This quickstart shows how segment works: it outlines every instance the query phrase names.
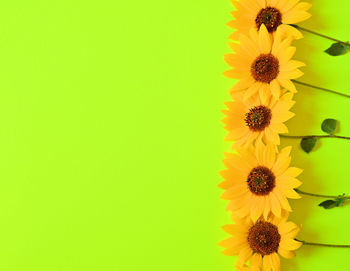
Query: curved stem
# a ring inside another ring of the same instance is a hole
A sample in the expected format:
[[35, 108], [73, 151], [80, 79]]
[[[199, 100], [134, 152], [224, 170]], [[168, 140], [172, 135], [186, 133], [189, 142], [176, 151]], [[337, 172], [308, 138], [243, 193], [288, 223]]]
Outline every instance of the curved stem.
[[348, 98], [350, 98], [350, 95], [349, 95], [342, 93], [332, 90], [316, 86], [306, 83], [295, 80], [291, 80], [295, 83], [309, 87], [323, 91], [338, 95]]
[[297, 239], [294, 239], [297, 241], [303, 243], [303, 245], [319, 246], [324, 247], [342, 248], [350, 248], [350, 245], [339, 245], [329, 244], [317, 243], [309, 242]]
[[346, 45], [346, 46], [350, 46], [350, 43], [341, 41], [339, 40], [325, 35], [308, 29], [301, 27], [297, 25], [292, 24], [290, 25], [296, 28], [305, 32], [307, 32], [321, 37], [326, 39], [330, 40]]
[[332, 198], [336, 199], [340, 198], [345, 199], [350, 199], [350, 196], [340, 196], [326, 195], [316, 194], [302, 191], [296, 188], [294, 189], [297, 193], [301, 194], [315, 197], [326, 198]]
[[334, 135], [288, 135], [280, 134], [281, 137], [288, 138], [338, 138], [343, 139], [350, 140], [350, 137]]

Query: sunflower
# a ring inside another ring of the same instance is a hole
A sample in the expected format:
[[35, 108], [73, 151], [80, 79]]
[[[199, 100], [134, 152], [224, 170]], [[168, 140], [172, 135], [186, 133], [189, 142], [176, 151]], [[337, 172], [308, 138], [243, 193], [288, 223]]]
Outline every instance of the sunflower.
[[296, 88], [290, 79], [296, 79], [304, 74], [298, 68], [304, 66], [304, 63], [291, 59], [295, 52], [295, 47], [290, 46], [292, 40], [290, 37], [282, 38], [281, 31], [277, 30], [276, 37], [272, 40], [265, 26], [263, 24], [258, 31], [251, 29], [248, 36], [240, 35], [240, 44], [234, 43], [229, 43], [235, 54], [225, 54], [225, 61], [233, 68], [223, 74], [230, 78], [239, 79], [239, 81], [231, 90], [231, 92], [240, 92], [244, 91], [244, 98], [246, 99], [258, 93], [264, 102], [272, 95], [275, 99], [279, 99], [281, 86], [292, 92], [296, 92]]
[[225, 128], [229, 132], [225, 139], [229, 141], [235, 141], [234, 147], [238, 147], [242, 146], [247, 147], [256, 141], [257, 143], [262, 141], [266, 143], [272, 143], [276, 145], [280, 145], [280, 140], [279, 133], [287, 133], [288, 129], [284, 122], [296, 115], [289, 110], [294, 104], [292, 93], [284, 93], [278, 101], [271, 99], [266, 103], [262, 102], [258, 96], [244, 100], [241, 94], [232, 95], [234, 100], [224, 104], [228, 107], [228, 110], [223, 110], [223, 112], [226, 116], [223, 120]]
[[[288, 216], [286, 213], [283, 218], [270, 217], [266, 220], [262, 219], [254, 223], [250, 221], [238, 221], [233, 225], [227, 225], [223, 227], [224, 231], [232, 235], [232, 237], [220, 242], [219, 245], [225, 248], [222, 254], [230, 256], [238, 255], [238, 259], [236, 265], [237, 270], [245, 270], [260, 271], [262, 266], [264, 271], [268, 271], [272, 270], [276, 271], [280, 271], [280, 255], [285, 258], [292, 258], [296, 256], [294, 250], [298, 249], [303, 244], [295, 240], [295, 238], [301, 229], [294, 223], [286, 220]], [[245, 264], [249, 261], [249, 267]]]
[[227, 169], [219, 173], [224, 177], [225, 181], [218, 185], [225, 190], [221, 198], [230, 201], [227, 207], [227, 211], [232, 211], [234, 218], [241, 218], [250, 217], [252, 221], [256, 221], [263, 215], [265, 219], [271, 214], [280, 217], [283, 210], [290, 212], [292, 211], [287, 198], [298, 199], [301, 197], [293, 190], [303, 184], [296, 178], [302, 171], [300, 168], [290, 167], [291, 157], [290, 158], [291, 147], [286, 147], [276, 154], [276, 146], [271, 144], [266, 146], [262, 144], [257, 144], [255, 148], [252, 147], [248, 149], [242, 148], [237, 148], [237, 154], [226, 153], [224, 161]]
[[305, 20], [312, 16], [307, 11], [313, 6], [309, 3], [301, 2], [297, 0], [231, 0], [236, 9], [232, 14], [236, 20], [229, 21], [228, 25], [237, 30], [229, 38], [236, 40], [240, 33], [247, 34], [252, 27], [259, 30], [262, 25], [265, 25], [269, 33], [274, 34], [279, 27], [285, 33], [292, 36], [297, 39], [304, 37], [296, 28], [289, 24], [295, 24]]

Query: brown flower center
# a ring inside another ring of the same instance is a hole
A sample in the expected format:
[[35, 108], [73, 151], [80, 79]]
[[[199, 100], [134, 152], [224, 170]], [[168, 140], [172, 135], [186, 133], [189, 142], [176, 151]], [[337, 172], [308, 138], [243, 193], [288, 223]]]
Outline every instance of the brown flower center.
[[250, 190], [253, 194], [258, 195], [260, 196], [269, 194], [274, 188], [275, 186], [275, 177], [271, 170], [263, 166], [259, 166], [257, 167], [252, 169], [248, 176], [247, 182]]
[[267, 28], [268, 32], [272, 33], [272, 32], [276, 31], [277, 27], [281, 24], [282, 24], [282, 16], [281, 12], [277, 9], [272, 7], [267, 7], [262, 9], [261, 9], [256, 18], [255, 21], [257, 28], [260, 29], [261, 24], [265, 24], [266, 28]]
[[271, 54], [260, 54], [255, 60], [252, 64], [251, 67], [251, 73], [254, 79], [257, 81], [265, 83], [269, 83], [276, 78], [279, 72], [279, 63], [278, 59]]
[[248, 110], [250, 111], [244, 115], [246, 116], [245, 121], [250, 130], [255, 132], [264, 130], [270, 123], [271, 119], [271, 109], [265, 106], [261, 105], [260, 106], [256, 106]]
[[262, 255], [269, 255], [275, 252], [277, 252], [281, 238], [280, 234], [279, 234], [277, 226], [271, 223], [263, 221], [259, 221], [254, 225], [250, 228], [248, 235], [248, 242], [250, 246], [253, 251]]

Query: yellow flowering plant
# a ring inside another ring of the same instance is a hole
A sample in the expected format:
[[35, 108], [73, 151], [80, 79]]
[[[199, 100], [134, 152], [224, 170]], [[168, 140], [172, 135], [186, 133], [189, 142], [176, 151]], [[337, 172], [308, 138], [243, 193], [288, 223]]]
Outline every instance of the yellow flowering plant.
[[286, 135], [288, 128], [284, 123], [295, 115], [290, 110], [294, 104], [293, 96], [297, 91], [296, 85], [303, 85], [350, 98], [345, 94], [295, 80], [304, 74], [299, 69], [305, 63], [292, 59], [297, 48], [292, 46], [292, 42], [303, 37], [302, 32], [307, 32], [336, 41], [338, 45], [334, 45], [325, 52], [331, 55], [342, 55], [332, 47], [346, 46], [350, 45], [299, 26], [295, 24], [308, 19], [311, 15], [308, 11], [312, 5], [298, 0], [231, 0], [236, 10], [231, 14], [235, 17], [228, 25], [236, 30], [229, 38], [235, 41], [228, 44], [234, 53], [225, 55], [225, 60], [231, 68], [223, 74], [229, 78], [238, 79], [237, 83], [230, 89], [232, 100], [225, 103], [227, 107], [223, 121], [228, 132], [226, 140], [233, 141], [234, 153], [226, 153], [224, 161], [226, 169], [220, 172], [224, 180], [219, 185], [224, 191], [220, 198], [229, 201], [226, 209], [230, 212], [234, 224], [227, 225], [222, 228], [232, 236], [218, 244], [226, 249], [222, 253], [229, 256], [237, 255], [236, 270], [277, 271], [281, 270], [280, 257], [291, 258], [296, 256], [294, 251], [303, 245], [350, 248], [350, 245], [338, 245], [314, 243], [296, 239], [301, 228], [287, 219], [292, 209], [288, 199], [299, 199], [302, 195], [329, 198], [319, 205], [327, 209], [342, 205], [349, 197], [344, 195], [337, 196], [321, 195], [302, 191], [298, 188], [302, 184], [298, 178], [303, 170], [292, 166], [291, 147], [279, 148], [281, 137], [301, 138], [301, 146], [306, 153], [312, 150], [318, 138], [327, 137], [350, 138], [342, 136], [334, 135], [337, 123], [335, 119], [326, 119], [322, 124], [322, 129], [327, 135], [294, 136]]

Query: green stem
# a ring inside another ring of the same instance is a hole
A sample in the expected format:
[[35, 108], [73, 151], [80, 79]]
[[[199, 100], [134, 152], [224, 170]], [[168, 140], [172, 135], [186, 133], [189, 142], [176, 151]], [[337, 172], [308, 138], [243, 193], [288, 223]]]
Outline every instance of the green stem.
[[348, 95], [343, 93], [328, 89], [316, 86], [306, 83], [295, 80], [291, 80], [295, 83], [305, 86], [309, 87], [323, 91], [338, 95], [348, 98], [350, 98], [350, 95]]
[[350, 245], [339, 245], [329, 244], [317, 243], [309, 242], [297, 239], [295, 239], [296, 241], [304, 243], [302, 244], [305, 245], [318, 246], [325, 247], [342, 248], [350, 248]]
[[297, 193], [301, 194], [315, 197], [325, 198], [329, 198], [340, 199], [338, 198], [346, 199], [350, 199], [350, 197], [348, 196], [340, 196], [326, 195], [316, 194], [302, 191], [296, 188], [294, 189]]
[[323, 38], [337, 42], [347, 46], [350, 46], [350, 43], [341, 41], [337, 39], [327, 36], [323, 34], [321, 34], [317, 32], [304, 28], [297, 25], [292, 24], [290, 25], [302, 31], [306, 32], [319, 36]]
[[329, 135], [288, 135], [280, 134], [281, 137], [288, 138], [338, 138], [343, 139], [350, 140], [350, 137], [343, 136], [331, 135], [333, 134]]

